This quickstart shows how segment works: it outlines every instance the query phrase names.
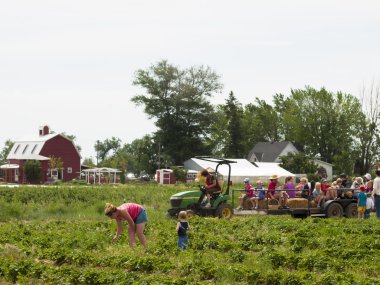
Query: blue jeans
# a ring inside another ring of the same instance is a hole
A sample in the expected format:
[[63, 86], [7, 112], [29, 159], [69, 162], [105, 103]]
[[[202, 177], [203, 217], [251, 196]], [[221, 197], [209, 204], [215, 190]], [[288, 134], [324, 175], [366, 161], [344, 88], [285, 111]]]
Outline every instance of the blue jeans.
[[365, 219], [369, 219], [370, 217], [371, 209], [366, 209], [364, 213], [364, 217]]
[[134, 224], [139, 224], [147, 222], [147, 214], [144, 208], [142, 208], [140, 212], [136, 218], [134, 222], [136, 223]]
[[178, 247], [179, 247], [184, 250], [185, 250], [188, 243], [188, 237], [186, 236], [184, 237], [178, 237], [178, 241], [177, 243]]
[[379, 220], [380, 218], [380, 195], [374, 195], [374, 200], [376, 211], [376, 215]]

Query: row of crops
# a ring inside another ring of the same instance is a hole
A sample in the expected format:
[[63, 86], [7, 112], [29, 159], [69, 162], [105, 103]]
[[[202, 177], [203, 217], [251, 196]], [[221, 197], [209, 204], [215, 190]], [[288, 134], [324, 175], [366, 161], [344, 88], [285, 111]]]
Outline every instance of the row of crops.
[[[154, 184], [118, 186], [73, 188], [69, 187], [0, 188], [0, 283], [35, 284], [247, 284], [380, 284], [380, 223], [374, 216], [368, 220], [346, 219], [310, 219], [300, 220], [282, 216], [264, 216], [236, 217], [228, 221], [211, 218], [192, 218], [190, 222], [194, 230], [189, 235], [190, 245], [188, 251], [181, 251], [176, 246], [175, 220], [166, 217], [170, 196], [174, 193], [184, 190], [187, 186], [162, 186]], [[116, 243], [111, 242], [117, 224], [103, 215], [104, 202], [121, 203], [125, 201], [133, 201], [144, 204], [148, 212], [149, 221], [146, 226], [147, 250], [137, 247], [134, 251], [129, 248], [126, 231]]]

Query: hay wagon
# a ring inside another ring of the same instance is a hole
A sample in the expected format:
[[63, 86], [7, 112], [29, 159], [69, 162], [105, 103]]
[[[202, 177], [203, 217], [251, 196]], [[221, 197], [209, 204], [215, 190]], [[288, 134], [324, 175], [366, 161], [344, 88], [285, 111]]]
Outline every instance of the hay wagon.
[[[317, 207], [316, 203], [305, 198], [292, 198], [288, 199], [287, 208], [281, 207], [276, 199], [270, 199], [266, 198], [259, 201], [258, 209], [252, 211], [250, 208], [249, 202], [245, 200], [242, 211], [233, 210], [235, 215], [253, 215], [257, 214], [268, 215], [290, 215], [296, 218], [316, 217], [337, 218], [345, 217], [349, 218], [353, 218], [357, 217], [357, 199], [353, 197], [351, 198], [340, 198], [333, 200], [329, 200], [320, 206], [322, 207]], [[232, 190], [232, 200], [234, 201], [235, 192], [240, 190]], [[339, 190], [348, 191], [352, 191], [352, 189], [345, 188]]]

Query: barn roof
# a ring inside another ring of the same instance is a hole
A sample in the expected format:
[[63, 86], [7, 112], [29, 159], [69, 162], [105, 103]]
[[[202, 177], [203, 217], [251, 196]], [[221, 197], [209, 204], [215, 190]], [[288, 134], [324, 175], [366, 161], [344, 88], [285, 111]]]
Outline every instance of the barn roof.
[[[61, 136], [67, 139], [72, 142], [69, 138], [61, 134], [48, 134], [43, 136], [39, 136], [31, 139], [24, 139], [16, 141], [13, 146], [6, 159], [27, 160], [49, 160], [49, 157], [39, 155], [46, 141], [47, 141], [57, 136]], [[80, 157], [80, 155], [73, 142], [74, 146]]]

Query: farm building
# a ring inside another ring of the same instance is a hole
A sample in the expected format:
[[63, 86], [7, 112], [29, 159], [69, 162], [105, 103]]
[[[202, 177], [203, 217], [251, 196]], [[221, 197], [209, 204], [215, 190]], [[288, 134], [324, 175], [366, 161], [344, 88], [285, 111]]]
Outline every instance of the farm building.
[[156, 171], [156, 181], [160, 184], [174, 184], [176, 183], [176, 179], [173, 170], [169, 169], [159, 169], [157, 170]]
[[[238, 183], [242, 183], [244, 178], [248, 177], [253, 182], [259, 179], [264, 180], [262, 181], [267, 182], [268, 178], [273, 175], [278, 175], [283, 179], [287, 176], [295, 176], [294, 174], [286, 170], [279, 166], [279, 163], [268, 163], [260, 162], [254, 164], [245, 159], [227, 159], [232, 161], [236, 161], [236, 163], [231, 164], [231, 180], [234, 184]], [[212, 169], [216, 169], [216, 163], [195, 158], [192, 158], [184, 162], [184, 167], [189, 170], [200, 171], [207, 168]], [[228, 167], [225, 165], [221, 165], [218, 169], [219, 174], [226, 178], [228, 175]]]
[[[27, 160], [35, 160], [39, 161], [41, 166], [40, 181], [42, 183], [58, 179], [65, 181], [71, 180], [79, 176], [81, 169], [80, 161], [81, 157], [76, 147], [72, 141], [64, 135], [51, 133], [48, 126], [44, 126], [39, 128], [39, 136], [35, 138], [23, 140], [19, 140], [15, 142], [7, 157], [8, 164], [2, 165], [0, 167], [4, 181], [12, 183], [28, 183], [24, 171], [24, 166]], [[57, 168], [51, 168], [53, 159], [59, 160], [61, 166], [57, 166]]]
[[[288, 141], [283, 141], [281, 142], [258, 142], [251, 150], [248, 155], [248, 161], [257, 163], [260, 162], [265, 162], [280, 163], [281, 161], [280, 157], [288, 154], [289, 153], [297, 153], [299, 152], [292, 142]], [[329, 180], [332, 180], [333, 165], [315, 158], [314, 161], [317, 165], [318, 169], [316, 170], [317, 174]], [[298, 177], [305, 175], [306, 174], [297, 174]]]

